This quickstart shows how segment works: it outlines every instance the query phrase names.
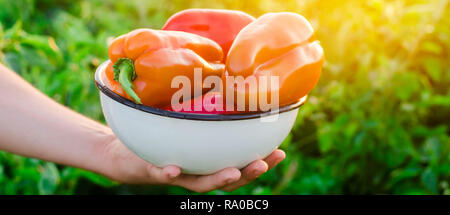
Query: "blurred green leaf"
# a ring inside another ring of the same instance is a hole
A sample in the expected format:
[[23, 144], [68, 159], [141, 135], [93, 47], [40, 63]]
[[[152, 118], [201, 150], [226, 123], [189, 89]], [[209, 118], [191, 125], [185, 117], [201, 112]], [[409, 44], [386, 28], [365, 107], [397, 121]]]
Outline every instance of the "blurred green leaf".
[[[418, 77], [414, 73], [408, 72], [401, 72], [403, 73], [398, 73], [394, 74], [393, 80], [394, 84], [394, 91], [397, 97], [404, 101], [410, 99], [413, 94], [418, 91], [418, 90], [420, 86]], [[402, 87], [397, 87], [397, 86], [401, 86]]]
[[424, 171], [421, 176], [421, 180], [422, 182], [428, 190], [434, 194], [437, 194], [437, 177], [433, 170], [429, 168]]
[[95, 173], [84, 170], [72, 168], [68, 168], [63, 171], [61, 178], [66, 179], [66, 180], [71, 179], [85, 178], [100, 186], [109, 187], [116, 185], [117, 185], [117, 183], [110, 180], [103, 176], [101, 176]]
[[422, 48], [423, 50], [431, 53], [436, 54], [438, 55], [442, 53], [442, 47], [438, 44], [431, 41], [427, 41], [422, 44]]
[[39, 192], [41, 194], [53, 194], [59, 182], [59, 174], [58, 170], [54, 164], [52, 163], [45, 163], [41, 171], [41, 175], [38, 186]]
[[440, 61], [434, 58], [425, 58], [424, 63], [425, 70], [434, 81], [439, 81], [439, 80], [441, 76], [441, 68]]
[[333, 136], [331, 133], [332, 130], [331, 125], [323, 125], [319, 130], [319, 147], [321, 151], [325, 153], [331, 149], [333, 145]]

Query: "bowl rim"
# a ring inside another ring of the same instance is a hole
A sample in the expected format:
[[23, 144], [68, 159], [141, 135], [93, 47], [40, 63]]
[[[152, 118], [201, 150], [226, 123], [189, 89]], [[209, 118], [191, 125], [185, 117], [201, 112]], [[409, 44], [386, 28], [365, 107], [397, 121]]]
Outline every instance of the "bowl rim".
[[100, 77], [102, 72], [104, 74], [106, 68], [110, 61], [109, 59], [98, 66], [95, 72], [95, 84], [100, 92], [117, 102], [134, 109], [148, 113], [165, 117], [183, 119], [193, 120], [208, 121], [223, 121], [242, 120], [260, 118], [282, 113], [290, 111], [298, 108], [302, 106], [306, 101], [308, 96], [307, 95], [303, 97], [294, 103], [283, 106], [274, 111], [260, 112], [250, 113], [228, 114], [204, 114], [194, 113], [178, 112], [166, 110], [141, 104], [137, 104], [130, 100], [119, 95], [106, 86], [104, 82]]

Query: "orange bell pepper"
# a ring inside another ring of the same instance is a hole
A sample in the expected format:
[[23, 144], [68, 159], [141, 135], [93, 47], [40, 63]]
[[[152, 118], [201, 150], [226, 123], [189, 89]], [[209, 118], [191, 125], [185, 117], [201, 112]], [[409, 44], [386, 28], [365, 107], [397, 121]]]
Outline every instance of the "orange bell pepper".
[[248, 110], [248, 102], [252, 99], [258, 99], [258, 95], [262, 93], [266, 93], [267, 98], [271, 98], [271, 93], [279, 93], [279, 106], [290, 104], [295, 102], [307, 94], [315, 86], [319, 79], [324, 59], [324, 55], [323, 50], [318, 41], [315, 41], [313, 28], [307, 20], [302, 16], [294, 13], [286, 12], [279, 13], [269, 13], [262, 16], [242, 29], [236, 38], [228, 53], [226, 64], [226, 73], [222, 76], [225, 84], [225, 79], [230, 76], [242, 76], [246, 78], [250, 76], [256, 77], [258, 87], [261, 83], [259, 77], [266, 76], [270, 81], [270, 76], [278, 76], [279, 80], [278, 84], [278, 88], [270, 88], [266, 91], [254, 90], [248, 90], [248, 88], [238, 88], [234, 85], [229, 84], [225, 85], [228, 91], [224, 92], [233, 92], [235, 97], [244, 96], [246, 100], [246, 110]]
[[224, 56], [220, 46], [212, 40], [197, 35], [184, 32], [174, 31], [166, 31], [147, 29], [138, 29], [116, 38], [109, 47], [109, 57], [111, 61], [106, 70], [107, 79], [111, 89], [116, 93], [122, 96], [133, 100], [137, 103], [157, 107], [163, 107], [170, 104], [172, 95], [178, 90], [170, 87], [173, 78], [179, 75], [187, 76], [193, 84], [194, 68], [202, 68], [203, 79], [207, 76], [214, 75], [220, 76], [224, 70], [224, 65], [220, 62]]
[[224, 53], [224, 62], [229, 49], [231, 46], [236, 36], [241, 30], [243, 28], [256, 19], [245, 12], [233, 10], [211, 9], [188, 9], [179, 12], [170, 17], [162, 28], [164, 30], [171, 30], [182, 31], [196, 34], [213, 40], [221, 46]]

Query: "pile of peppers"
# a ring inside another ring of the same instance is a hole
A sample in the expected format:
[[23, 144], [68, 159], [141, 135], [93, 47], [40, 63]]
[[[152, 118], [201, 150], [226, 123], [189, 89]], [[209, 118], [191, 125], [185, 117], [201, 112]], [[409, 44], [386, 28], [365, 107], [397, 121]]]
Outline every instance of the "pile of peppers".
[[[220, 77], [224, 82], [229, 76], [256, 77], [274, 75], [279, 77], [278, 88], [269, 92], [253, 91], [237, 88], [233, 85], [225, 85], [224, 93], [214, 93], [212, 102], [221, 100], [226, 107], [225, 96], [243, 96], [248, 100], [262, 93], [270, 94], [275, 92], [279, 94], [279, 107], [294, 103], [309, 93], [319, 80], [324, 59], [324, 54], [319, 42], [315, 40], [313, 28], [303, 16], [291, 12], [269, 13], [265, 14], [256, 19], [250, 15], [240, 11], [211, 9], [189, 9], [177, 13], [169, 18], [161, 30], [145, 29], [137, 29], [114, 39], [109, 48], [109, 56], [110, 62], [106, 69], [106, 76], [108, 84], [112, 91], [139, 104], [171, 110], [171, 100], [173, 95], [178, 89], [170, 87], [174, 77], [181, 75], [188, 77], [194, 89], [194, 68], [202, 68], [202, 78], [213, 76]], [[183, 112], [190, 112], [220, 114], [235, 113], [235, 109], [228, 111], [225, 107], [220, 111], [205, 111], [203, 106], [200, 111], [196, 108]], [[204, 98], [192, 96], [193, 101]], [[199, 103], [191, 102], [192, 106]], [[209, 89], [203, 89], [205, 94]]]

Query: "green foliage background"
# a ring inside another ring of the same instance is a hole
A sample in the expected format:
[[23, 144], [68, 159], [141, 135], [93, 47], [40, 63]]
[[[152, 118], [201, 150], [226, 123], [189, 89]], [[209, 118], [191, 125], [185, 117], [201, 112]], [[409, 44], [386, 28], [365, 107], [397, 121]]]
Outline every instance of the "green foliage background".
[[[0, 60], [40, 90], [58, 102], [94, 119], [104, 122], [100, 107], [98, 93], [93, 81], [94, 70], [107, 56], [107, 40], [139, 27], [160, 28], [168, 17], [179, 10], [196, 7], [237, 9], [248, 12], [256, 17], [266, 12], [285, 11], [298, 12], [311, 21], [324, 48], [326, 55], [326, 61], [320, 82], [310, 95], [309, 101], [301, 110], [294, 128], [281, 147], [287, 152], [287, 159], [278, 166], [253, 183], [234, 192], [238, 194], [450, 194], [450, 142], [449, 138], [450, 112], [450, 52], [450, 17], [448, 0], [371, 0], [367, 1], [353, 0], [304, 0], [300, 1], [250, 0], [187, 1], [175, 0], [120, 1], [80, 0], [0, 0]], [[26, 158], [0, 151], [0, 194], [64, 194], [109, 193], [183, 194], [191, 192], [175, 187], [146, 187], [122, 185], [90, 172], [34, 159]], [[223, 194], [221, 190], [213, 194]], [[0, 122], [1, 127], [7, 122]]]

